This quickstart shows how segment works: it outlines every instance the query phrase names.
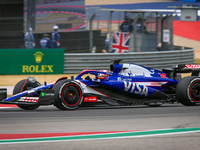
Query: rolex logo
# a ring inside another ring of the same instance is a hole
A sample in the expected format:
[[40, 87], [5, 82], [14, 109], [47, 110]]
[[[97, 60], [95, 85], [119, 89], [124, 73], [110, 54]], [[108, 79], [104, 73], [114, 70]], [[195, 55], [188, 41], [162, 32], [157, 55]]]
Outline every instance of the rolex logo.
[[44, 54], [41, 52], [39, 51], [34, 54], [36, 63], [40, 63], [42, 60]]

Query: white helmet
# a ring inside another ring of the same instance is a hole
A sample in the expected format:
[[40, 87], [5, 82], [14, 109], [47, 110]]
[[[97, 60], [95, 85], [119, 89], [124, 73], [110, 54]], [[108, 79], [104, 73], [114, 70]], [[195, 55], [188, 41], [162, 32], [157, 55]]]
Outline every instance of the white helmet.
[[30, 26], [29, 31], [32, 32], [32, 28]]
[[56, 25], [52, 28], [54, 29], [58, 29], [58, 26]]

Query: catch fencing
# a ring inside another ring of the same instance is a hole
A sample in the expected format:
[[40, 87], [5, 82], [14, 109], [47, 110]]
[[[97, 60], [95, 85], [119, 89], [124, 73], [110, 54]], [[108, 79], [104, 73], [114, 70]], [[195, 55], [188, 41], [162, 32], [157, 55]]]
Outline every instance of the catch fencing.
[[189, 48], [190, 49], [176, 50], [167, 51], [147, 52], [143, 52], [123, 53], [65, 53], [64, 56], [64, 73], [67, 74], [79, 73], [82, 71], [87, 69], [92, 70], [110, 70], [110, 64], [113, 62], [110, 60], [121, 59], [121, 63], [134, 63], [161, 70], [161, 69], [166, 68], [170, 68], [174, 65], [179, 64], [190, 64], [194, 63], [194, 50]]

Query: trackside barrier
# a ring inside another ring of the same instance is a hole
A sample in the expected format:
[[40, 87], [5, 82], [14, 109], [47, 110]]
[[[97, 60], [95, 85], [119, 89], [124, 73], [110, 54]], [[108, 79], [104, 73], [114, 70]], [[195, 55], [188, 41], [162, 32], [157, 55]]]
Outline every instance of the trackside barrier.
[[79, 73], [84, 70], [88, 69], [93, 70], [110, 70], [110, 68], [111, 60], [116, 59], [122, 59], [121, 63], [134, 63], [161, 70], [161, 69], [166, 68], [170, 68], [174, 65], [179, 64], [186, 64], [184, 63], [190, 64], [194, 63], [194, 50], [192, 49], [186, 49], [182, 50], [161, 51], [153, 52], [143, 52], [123, 53], [65, 53], [64, 56], [64, 73], [67, 74]]

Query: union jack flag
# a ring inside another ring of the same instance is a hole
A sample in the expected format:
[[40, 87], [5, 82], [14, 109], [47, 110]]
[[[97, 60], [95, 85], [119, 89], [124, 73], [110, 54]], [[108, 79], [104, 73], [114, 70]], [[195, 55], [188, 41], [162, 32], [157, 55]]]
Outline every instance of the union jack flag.
[[113, 36], [112, 49], [114, 52], [115, 53], [128, 53], [129, 49], [129, 43], [130, 37], [128, 33], [124, 32], [119, 32], [115, 31], [114, 33], [113, 31]]

